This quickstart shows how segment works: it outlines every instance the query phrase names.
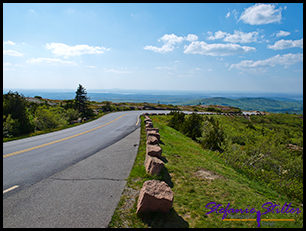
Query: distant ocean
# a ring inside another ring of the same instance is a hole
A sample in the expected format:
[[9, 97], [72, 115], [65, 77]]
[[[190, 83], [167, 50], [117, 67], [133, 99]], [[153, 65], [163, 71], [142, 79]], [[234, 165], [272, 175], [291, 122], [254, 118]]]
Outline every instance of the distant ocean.
[[[303, 100], [303, 93], [273, 93], [251, 92], [230, 92], [186, 91], [178, 91], [170, 90], [172, 91], [160, 90], [132, 90], [112, 89], [107, 90], [87, 90], [87, 96], [89, 96], [91, 101], [95, 101], [100, 102], [104, 101], [119, 102], [135, 102], [141, 103], [145, 102], [150, 103], [173, 104], [173, 105], [180, 104], [193, 100], [215, 97], [223, 97], [232, 99], [248, 97], [249, 98], [256, 98], [258, 97], [286, 101]], [[41, 96], [42, 98], [63, 100], [74, 99], [76, 90], [60, 90], [32, 89], [34, 90], [26, 89], [3, 89], [3, 94], [7, 93], [10, 90], [14, 92], [17, 91], [27, 97]]]

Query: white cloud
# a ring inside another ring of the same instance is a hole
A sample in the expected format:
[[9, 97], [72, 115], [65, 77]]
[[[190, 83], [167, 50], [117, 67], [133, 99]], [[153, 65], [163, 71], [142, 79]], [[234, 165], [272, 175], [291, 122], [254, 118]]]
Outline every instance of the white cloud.
[[188, 34], [186, 38], [185, 36], [185, 40], [190, 41], [190, 42], [198, 40], [198, 36], [193, 34]]
[[6, 55], [15, 56], [19, 57], [25, 55], [22, 53], [20, 53], [16, 51], [12, 50], [3, 50], [3, 55]]
[[[151, 46], [145, 46], [144, 49], [147, 50], [151, 50], [155, 52], [162, 53], [164, 53], [175, 50], [174, 49], [174, 45], [177, 43], [181, 43], [184, 39], [183, 37], [179, 37], [173, 34], [165, 34], [164, 36], [157, 40], [160, 41], [162, 40], [164, 43], [165, 44], [161, 47]], [[192, 36], [188, 38], [190, 39], [194, 39], [196, 37]], [[188, 34], [187, 38], [189, 36]]]
[[214, 56], [219, 56], [238, 55], [248, 53], [254, 51], [256, 51], [256, 48], [247, 46], [241, 46], [237, 44], [230, 44], [232, 43], [222, 44], [218, 43], [214, 44], [208, 44], [203, 41], [195, 41], [193, 42], [187, 46], [187, 45], [183, 48], [185, 48], [184, 53], [188, 54], [189, 53], [194, 54], [198, 54]]
[[44, 64], [59, 65], [57, 64], [62, 65], [74, 65], [72, 66], [78, 65], [74, 62], [68, 61], [64, 61], [60, 59], [44, 58], [32, 58], [28, 60], [25, 62], [32, 64]]
[[171, 34], [165, 34], [162, 38], [158, 39], [158, 41], [162, 40], [166, 43], [168, 43], [173, 44], [182, 42], [184, 39], [183, 37], [179, 37], [173, 34], [169, 35]]
[[66, 56], [64, 57], [73, 56], [79, 56], [83, 54], [101, 54], [105, 52], [106, 51], [110, 50], [110, 48], [101, 47], [95, 46], [96, 47], [85, 45], [83, 45], [69, 46], [65, 44], [59, 43], [52, 43], [46, 45], [46, 48], [52, 50], [52, 54], [53, 53], [57, 56]]
[[193, 69], [192, 69], [188, 72], [191, 73], [194, 74], [192, 73], [197, 73], [202, 70], [202, 69], [198, 67]]
[[127, 74], [132, 72], [129, 71], [123, 71], [111, 69], [108, 70], [104, 68], [105, 72], [110, 72], [120, 74]]
[[234, 43], [244, 43], [257, 42], [257, 40], [259, 32], [257, 31], [255, 31], [247, 33], [240, 31], [235, 30], [234, 33], [235, 34], [228, 34], [224, 39], [224, 41]]
[[230, 12], [228, 12], [225, 17], [228, 18], [230, 16]]
[[277, 55], [264, 60], [252, 61], [254, 60], [244, 60], [239, 63], [235, 64], [232, 64], [229, 69], [235, 68], [251, 73], [261, 74], [265, 72], [268, 67], [273, 67], [277, 65], [289, 66], [299, 62], [303, 62], [303, 54], [301, 53], [295, 54], [290, 53], [282, 55]]
[[211, 40], [221, 39], [228, 35], [228, 34], [227, 32], [223, 32], [219, 30], [220, 31], [215, 32], [215, 34], [213, 37], [213, 33], [209, 31], [206, 33], [210, 35], [211, 36], [206, 39]]
[[151, 50], [155, 52], [161, 53], [165, 53], [171, 51], [175, 50], [174, 49], [174, 47], [170, 45], [167, 44], [163, 45], [163, 46], [159, 48], [155, 46], [146, 46], [142, 49], [149, 50]]
[[276, 32], [276, 37], [287, 36], [291, 34], [292, 33], [280, 30], [277, 34]]
[[267, 48], [270, 49], [276, 50], [280, 50], [296, 47], [303, 48], [303, 38], [299, 40], [286, 40], [282, 39], [278, 41], [276, 41], [274, 45], [267, 45]]
[[15, 43], [14, 42], [7, 40], [9, 41], [4, 42], [3, 40], [3, 46], [7, 44], [8, 45], [15, 45]]
[[[257, 50], [253, 47], [236, 45], [231, 43], [225, 44], [208, 44], [203, 41], [198, 41], [198, 35], [190, 34], [186, 37], [179, 37], [173, 34], [166, 34], [161, 38], [157, 41], [164, 41], [164, 45], [162, 47], [150, 46], [145, 46], [144, 49], [149, 50], [160, 53], [165, 53], [171, 51], [175, 49], [174, 45], [183, 41], [187, 41], [192, 42], [188, 45], [184, 45], [184, 53], [203, 54], [214, 56], [222, 56], [248, 53]], [[207, 34], [210, 35], [209, 40], [212, 40], [224, 38], [224, 41], [235, 42], [239, 42], [244, 43], [257, 41], [257, 36], [259, 32], [255, 32], [246, 33], [239, 31], [235, 31], [234, 35], [224, 32], [220, 31], [215, 32], [215, 35], [213, 36], [212, 32], [208, 31]]]
[[[14, 64], [15, 67], [28, 67], [26, 65], [18, 64]], [[3, 62], [3, 66], [12, 66], [12, 64], [8, 62], [4, 63]]]
[[249, 32], [249, 33], [244, 32], [236, 30], [234, 30], [234, 34], [232, 34], [225, 32], [218, 30], [220, 31], [215, 32], [214, 36], [211, 31], [206, 32], [211, 36], [206, 39], [210, 40], [223, 39], [223, 41], [234, 43], [244, 43], [257, 42], [258, 37], [259, 33], [258, 31]]
[[241, 15], [238, 21], [242, 20], [245, 23], [247, 23], [251, 25], [259, 25], [280, 22], [282, 18], [282, 14], [281, 13], [282, 9], [281, 7], [277, 9], [275, 4], [256, 4], [252, 6], [244, 10], [244, 11]]
[[96, 68], [96, 66], [90, 65], [86, 65], [86, 67], [92, 68]]
[[239, 14], [235, 8], [232, 12], [233, 13], [236, 20], [238, 19], [238, 14]]
[[177, 69], [174, 67], [168, 67], [164, 66], [166, 67], [155, 67], [155, 69], [167, 69], [171, 70], [172, 69]]

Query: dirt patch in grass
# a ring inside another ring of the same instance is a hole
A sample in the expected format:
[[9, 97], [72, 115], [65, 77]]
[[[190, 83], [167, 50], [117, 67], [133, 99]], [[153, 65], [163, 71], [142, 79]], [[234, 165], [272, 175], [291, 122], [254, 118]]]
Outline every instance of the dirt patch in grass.
[[126, 186], [124, 190], [123, 194], [126, 198], [125, 203], [123, 207], [124, 210], [128, 210], [132, 208], [133, 208], [133, 206], [135, 202], [136, 198], [139, 194], [139, 191], [128, 187]]
[[215, 171], [208, 170], [204, 168], [200, 168], [195, 172], [195, 176], [197, 176], [199, 178], [211, 180], [220, 179], [224, 179], [226, 178], [222, 176], [214, 172]]

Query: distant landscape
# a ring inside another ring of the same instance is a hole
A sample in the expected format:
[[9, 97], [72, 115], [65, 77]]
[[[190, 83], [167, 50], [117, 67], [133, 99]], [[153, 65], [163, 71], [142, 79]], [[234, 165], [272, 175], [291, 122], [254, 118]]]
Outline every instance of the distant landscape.
[[299, 100], [287, 99], [279, 100], [264, 98], [244, 98], [232, 99], [221, 97], [217, 97], [215, 98], [206, 98], [204, 99], [191, 101], [186, 103], [192, 105], [197, 103], [201, 103], [201, 105], [220, 105], [236, 107], [240, 108], [242, 110], [247, 111], [251, 110], [264, 111], [276, 113], [290, 113], [303, 114], [303, 101]]
[[[250, 92], [210, 92], [188, 91], [177, 91], [155, 90], [133, 90], [111, 89], [106, 90], [89, 90], [87, 91], [91, 101], [101, 102], [104, 101], [116, 102], [153, 103], [180, 105], [220, 105], [237, 107], [244, 111], [251, 111], [253, 110], [277, 113], [303, 114], [303, 95], [298, 93], [272, 93]], [[17, 91], [21, 93], [26, 97], [31, 97], [40, 96], [44, 98], [55, 100], [67, 100], [75, 98], [75, 90], [36, 90], [18, 89]], [[3, 94], [7, 93], [10, 89], [3, 89]]]

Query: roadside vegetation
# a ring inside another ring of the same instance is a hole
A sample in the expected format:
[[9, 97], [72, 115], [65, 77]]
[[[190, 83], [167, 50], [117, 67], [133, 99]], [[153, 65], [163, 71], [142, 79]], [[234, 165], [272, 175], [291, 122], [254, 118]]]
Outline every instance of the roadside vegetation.
[[115, 103], [108, 101], [97, 102], [95, 101], [90, 101], [85, 88], [81, 85], [79, 85], [74, 99], [66, 100], [55, 100], [45, 99], [40, 96], [30, 97], [25, 97], [22, 93], [9, 91], [9, 92], [3, 95], [3, 142], [42, 134], [63, 129], [80, 124], [82, 122], [88, 122], [110, 112], [136, 110], [174, 110], [179, 111], [183, 110], [188, 111], [207, 111], [222, 112], [226, 113], [231, 112], [241, 112], [241, 109], [226, 106], [226, 107], [216, 105], [207, 107], [191, 106], [186, 106], [168, 105], [157, 103], [137, 103], [129, 102]]
[[210, 116], [197, 114], [185, 115], [175, 111], [168, 124], [168, 126], [172, 127], [201, 144], [204, 149], [208, 149], [214, 151], [228, 164], [249, 177], [265, 183], [272, 188], [294, 200], [303, 201], [303, 116], [288, 114], [279, 114], [259, 115], [247, 117], [243, 116], [224, 116], [214, 115]]
[[[153, 176], [146, 174], [144, 166], [146, 143], [144, 124], [142, 121], [141, 139], [138, 153], [124, 191], [110, 223], [108, 227], [222, 227], [226, 228], [247, 227], [257, 227], [257, 221], [222, 221], [223, 214], [213, 213], [206, 215], [210, 210], [205, 207], [210, 202], [221, 204], [225, 207], [228, 203], [236, 209], [254, 208], [262, 211], [261, 206], [268, 201], [282, 206], [286, 203], [292, 203], [291, 207], [298, 208], [302, 211], [300, 214], [270, 213], [263, 215], [261, 219], [295, 219], [295, 221], [261, 221], [261, 227], [284, 227], [288, 228], [303, 227], [303, 192], [301, 188], [303, 184], [303, 179], [301, 175], [303, 173], [302, 154], [301, 149], [303, 145], [302, 116], [272, 114], [264, 116], [250, 116], [251, 121], [244, 117], [232, 116], [206, 116], [184, 115], [172, 113], [172, 115], [162, 116], [150, 116], [153, 122], [154, 127], [159, 128], [161, 139], [162, 157], [165, 164], [165, 168], [160, 176]], [[171, 188], [174, 194], [173, 207], [168, 214], [152, 213], [141, 215], [136, 215], [136, 208], [139, 192], [144, 182], [151, 179], [164, 180]], [[201, 136], [197, 131], [197, 127], [190, 133], [184, 133], [184, 127], [196, 121], [200, 123]], [[256, 218], [254, 214], [232, 214], [226, 218]], [[219, 131], [218, 136], [223, 136], [223, 139], [212, 139], [213, 130]], [[204, 140], [209, 139], [217, 145], [206, 146]], [[171, 125], [181, 125], [172, 129]], [[176, 124], [173, 118], [178, 119]]]
[[32, 102], [28, 101], [23, 95], [16, 92], [9, 91], [8, 93], [3, 95], [3, 141], [7, 141], [11, 140], [48, 132], [68, 127], [71, 124], [75, 123], [78, 118], [79, 122], [82, 121], [95, 118], [98, 115], [93, 113], [93, 110], [90, 105], [86, 90], [81, 84], [77, 90], [75, 99], [64, 102], [57, 103], [56, 101], [51, 101], [43, 100], [41, 96], [36, 96]]

